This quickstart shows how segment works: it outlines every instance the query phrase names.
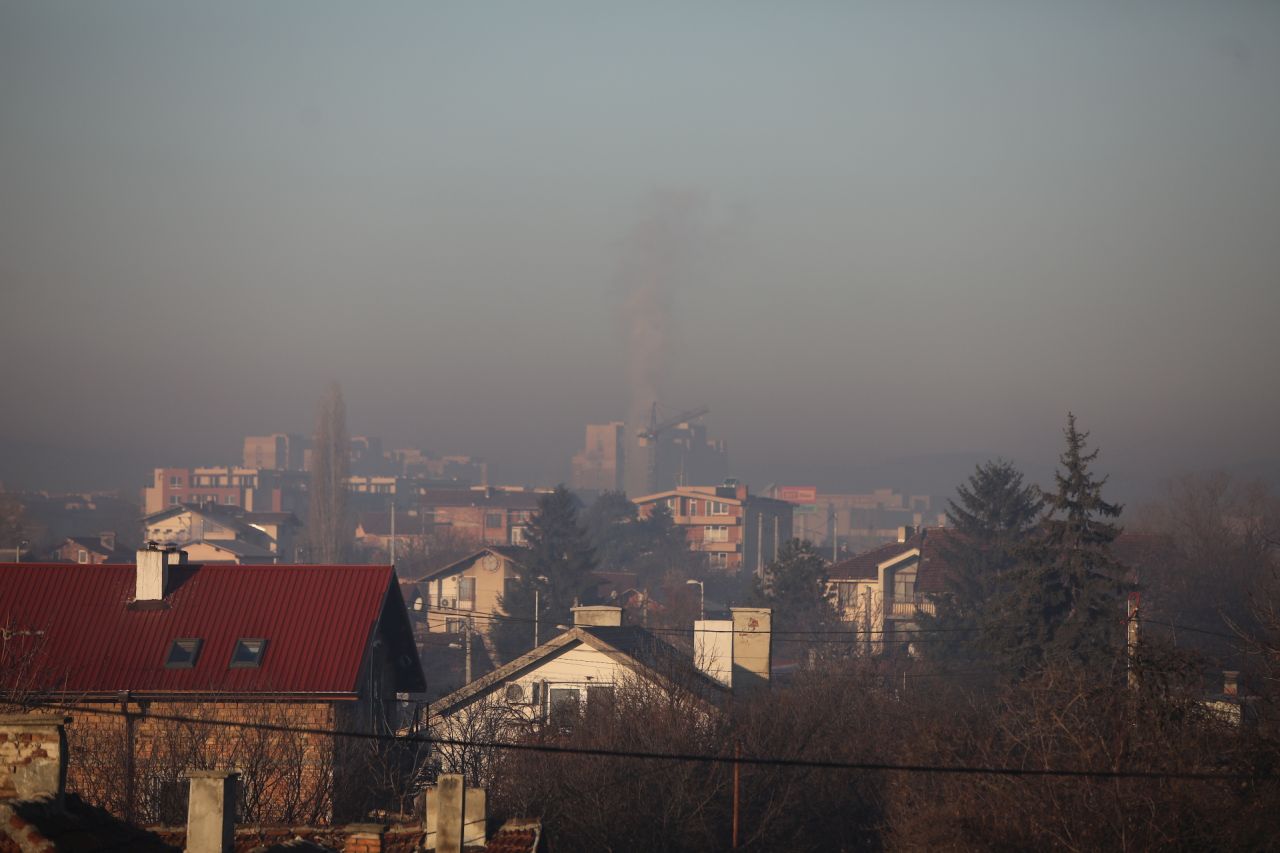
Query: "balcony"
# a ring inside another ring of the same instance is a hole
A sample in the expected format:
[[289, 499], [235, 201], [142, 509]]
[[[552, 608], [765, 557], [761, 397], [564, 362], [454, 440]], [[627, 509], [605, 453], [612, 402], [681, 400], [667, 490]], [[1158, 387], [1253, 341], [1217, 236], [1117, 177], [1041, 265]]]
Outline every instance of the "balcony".
[[917, 594], [911, 597], [892, 599], [887, 608], [888, 614], [891, 618], [900, 619], [914, 618], [919, 613], [930, 615], [936, 615], [936, 606], [932, 600], [926, 596]]

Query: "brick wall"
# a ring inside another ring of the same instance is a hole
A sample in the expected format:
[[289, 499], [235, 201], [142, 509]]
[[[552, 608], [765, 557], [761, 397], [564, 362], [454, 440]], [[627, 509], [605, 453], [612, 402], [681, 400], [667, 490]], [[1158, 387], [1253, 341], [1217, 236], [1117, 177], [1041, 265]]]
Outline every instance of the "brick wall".
[[[343, 755], [332, 736], [302, 732], [282, 732], [251, 728], [255, 724], [322, 730], [340, 729], [337, 702], [133, 702], [123, 703], [80, 703], [67, 733], [70, 750], [67, 787], [92, 802], [140, 824], [175, 823], [185, 819], [187, 784], [180, 774], [187, 769], [238, 768], [241, 772], [241, 820], [291, 824], [325, 824], [334, 818], [334, 772]], [[250, 725], [242, 728], [212, 724], [211, 720], [232, 720]], [[189, 721], [172, 721], [158, 717], [179, 717]]]
[[25, 799], [47, 794], [60, 794], [63, 787], [67, 749], [63, 731], [67, 718], [59, 716], [16, 715], [12, 716], [0, 716], [0, 800]]

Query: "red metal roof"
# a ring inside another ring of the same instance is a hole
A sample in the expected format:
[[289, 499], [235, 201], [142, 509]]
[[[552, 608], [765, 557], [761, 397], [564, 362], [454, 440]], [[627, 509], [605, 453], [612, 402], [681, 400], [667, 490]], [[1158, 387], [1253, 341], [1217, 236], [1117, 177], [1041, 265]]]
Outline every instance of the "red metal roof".
[[[74, 693], [143, 692], [354, 694], [357, 690], [360, 667], [394, 578], [391, 566], [187, 565], [170, 567], [169, 591], [163, 607], [133, 605], [136, 573], [134, 565], [23, 564], [0, 564], [0, 626], [27, 631], [38, 656], [39, 688]], [[265, 638], [267, 643], [260, 667], [230, 669], [228, 663], [238, 638]], [[201, 638], [203, 643], [193, 668], [166, 669], [164, 661], [175, 638]]]

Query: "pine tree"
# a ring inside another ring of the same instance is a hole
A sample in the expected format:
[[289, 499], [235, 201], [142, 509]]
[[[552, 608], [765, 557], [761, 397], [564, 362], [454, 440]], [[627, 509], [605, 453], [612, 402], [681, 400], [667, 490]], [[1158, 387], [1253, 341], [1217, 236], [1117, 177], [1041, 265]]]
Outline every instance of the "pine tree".
[[345, 421], [345, 407], [340, 386], [332, 381], [318, 407], [316, 427], [312, 445], [309, 502], [309, 523], [307, 532], [311, 560], [320, 563], [343, 563], [348, 558], [351, 542], [347, 504], [347, 485], [349, 462], [349, 442]]
[[1120, 517], [1122, 506], [1105, 501], [1101, 492], [1108, 478], [1096, 478], [1090, 469], [1099, 451], [1086, 452], [1087, 432], [1078, 431], [1074, 414], [1069, 414], [1065, 433], [1067, 448], [1060, 458], [1061, 469], [1055, 473], [1056, 491], [1045, 494], [1045, 512], [1034, 538], [1018, 553], [1022, 561], [1012, 574], [1008, 591], [1000, 603], [1004, 618], [992, 625], [987, 639], [1002, 652], [1015, 672], [1023, 673], [1044, 662], [1061, 661], [1090, 666], [1107, 666], [1122, 649], [1123, 593], [1126, 587], [1125, 569], [1111, 554], [1110, 546], [1122, 529], [1108, 520]]
[[935, 614], [921, 613], [919, 619], [922, 630], [947, 631], [946, 640], [924, 644], [927, 654], [938, 660], [970, 660], [982, 656], [980, 626], [998, 616], [990, 608], [1001, 582], [1019, 561], [1017, 555], [1033, 531], [1044, 502], [1037, 487], [1023, 484], [1023, 474], [1006, 460], [995, 459], [978, 466], [966, 482], [957, 488], [957, 499], [948, 502], [947, 516], [950, 528], [940, 552], [949, 569], [945, 579], [947, 595], [938, 598]]
[[534, 607], [536, 589], [540, 643], [554, 635], [556, 624], [571, 624], [573, 604], [587, 599], [592, 587], [592, 574], [596, 567], [594, 554], [585, 532], [578, 522], [577, 499], [561, 484], [552, 492], [542, 497], [527, 532], [528, 555], [500, 599], [502, 610], [509, 618], [497, 620], [493, 630], [494, 640], [503, 659], [510, 660], [532, 647]]

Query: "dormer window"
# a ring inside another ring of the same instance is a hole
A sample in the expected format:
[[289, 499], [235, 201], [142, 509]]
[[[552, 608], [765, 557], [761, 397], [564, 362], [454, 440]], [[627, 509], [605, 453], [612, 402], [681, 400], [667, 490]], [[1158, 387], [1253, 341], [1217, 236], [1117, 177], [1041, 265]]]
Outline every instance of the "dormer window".
[[236, 641], [228, 668], [259, 668], [265, 649], [267, 640], [263, 638], [242, 638]]
[[202, 645], [202, 638], [180, 638], [172, 641], [165, 663], [165, 668], [194, 668]]

